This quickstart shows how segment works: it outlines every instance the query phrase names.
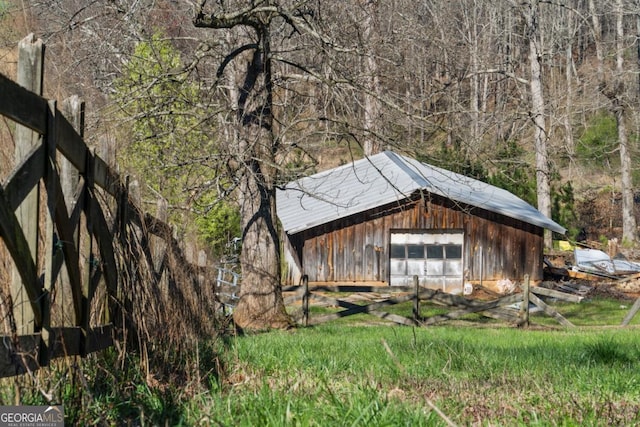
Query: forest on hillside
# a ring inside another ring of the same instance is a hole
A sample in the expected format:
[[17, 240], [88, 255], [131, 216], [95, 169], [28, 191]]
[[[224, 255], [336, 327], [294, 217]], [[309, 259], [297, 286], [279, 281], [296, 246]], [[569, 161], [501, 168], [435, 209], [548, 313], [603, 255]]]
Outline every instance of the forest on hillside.
[[166, 197], [175, 217], [221, 252], [255, 206], [242, 209], [254, 177], [260, 176], [259, 188], [272, 189], [292, 179], [389, 148], [434, 164], [487, 181], [514, 192], [569, 229], [572, 237], [584, 226], [594, 240], [605, 234], [632, 243], [636, 240], [635, 189], [640, 178], [636, 162], [640, 117], [640, 3], [636, 0], [525, 0], [350, 0], [120, 0], [98, 1], [72, 0], [1, 0], [0, 5], [0, 72], [12, 74], [17, 42], [31, 32], [46, 42], [45, 97], [59, 99], [78, 94], [86, 103], [86, 139], [95, 144], [108, 138], [116, 143], [118, 164], [143, 182], [146, 195]]

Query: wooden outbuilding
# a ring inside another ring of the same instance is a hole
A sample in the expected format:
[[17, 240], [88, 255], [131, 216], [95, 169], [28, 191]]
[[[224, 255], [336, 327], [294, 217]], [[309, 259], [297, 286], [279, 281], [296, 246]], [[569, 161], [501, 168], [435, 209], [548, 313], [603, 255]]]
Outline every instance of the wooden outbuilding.
[[507, 191], [471, 178], [429, 165], [390, 151], [369, 157], [289, 183], [277, 195], [277, 210], [283, 232], [286, 284], [298, 284], [305, 274], [310, 282], [387, 284], [391, 286], [410, 284], [413, 276], [418, 275], [421, 285], [451, 293], [462, 293], [466, 284], [480, 284], [490, 288], [500, 284], [521, 282], [526, 274], [534, 281], [541, 281], [543, 272], [543, 233], [545, 228], [564, 235], [566, 230], [521, 199]]

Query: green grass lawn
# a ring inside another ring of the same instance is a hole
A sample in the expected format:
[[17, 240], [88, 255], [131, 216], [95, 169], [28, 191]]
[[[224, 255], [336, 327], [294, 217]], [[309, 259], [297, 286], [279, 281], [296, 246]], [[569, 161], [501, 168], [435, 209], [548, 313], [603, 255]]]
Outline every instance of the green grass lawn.
[[190, 423], [205, 419], [221, 425], [346, 426], [445, 425], [449, 422], [459, 425], [629, 425], [640, 423], [640, 344], [637, 328], [632, 328], [520, 329], [505, 327], [475, 327], [441, 326], [426, 328], [378, 325], [374, 326], [357, 326], [337, 323], [290, 331], [278, 331], [229, 339], [224, 351], [225, 376], [212, 384], [212, 391], [193, 402]]

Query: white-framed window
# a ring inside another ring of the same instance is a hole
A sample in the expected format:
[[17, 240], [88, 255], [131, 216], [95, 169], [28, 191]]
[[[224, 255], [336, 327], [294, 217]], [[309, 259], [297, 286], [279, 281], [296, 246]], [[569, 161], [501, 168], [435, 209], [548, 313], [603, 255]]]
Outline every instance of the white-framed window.
[[464, 233], [460, 231], [443, 232], [442, 230], [408, 230], [392, 231], [390, 238], [390, 285], [395, 286], [404, 286], [412, 284], [414, 276], [418, 276], [420, 285], [450, 293], [461, 293], [463, 288], [463, 276], [464, 264], [463, 255]]

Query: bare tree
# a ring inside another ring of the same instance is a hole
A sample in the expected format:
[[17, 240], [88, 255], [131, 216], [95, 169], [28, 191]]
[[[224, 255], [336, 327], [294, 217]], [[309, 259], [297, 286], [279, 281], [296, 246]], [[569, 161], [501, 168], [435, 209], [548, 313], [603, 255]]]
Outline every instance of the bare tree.
[[597, 78], [599, 83], [604, 81], [604, 57], [602, 43], [602, 29], [600, 16], [599, 12], [596, 8], [596, 4], [595, 0], [588, 0], [588, 8], [591, 19], [593, 29], [593, 37], [597, 63]]
[[280, 245], [275, 198], [278, 170], [276, 163], [279, 142], [274, 133], [274, 84], [272, 70], [273, 53], [271, 47], [274, 21], [287, 15], [273, 1], [261, 1], [231, 12], [221, 10], [205, 13], [203, 1], [194, 19], [194, 26], [215, 29], [232, 29], [240, 26], [248, 30], [251, 41], [229, 53], [218, 70], [219, 75], [224, 72], [225, 64], [240, 57], [245, 51], [250, 53], [244, 74], [244, 78], [237, 94], [235, 124], [236, 137], [229, 141], [234, 155], [232, 166], [237, 174], [238, 183], [237, 194], [240, 208], [242, 231], [242, 246], [240, 260], [243, 278], [238, 303], [234, 311], [234, 320], [237, 326], [244, 329], [284, 328], [291, 324], [283, 303], [280, 279]]
[[[550, 218], [551, 216], [550, 175], [547, 145], [548, 138], [545, 111], [545, 103], [541, 71], [542, 67], [542, 38], [539, 19], [539, 6], [540, 0], [529, 0], [522, 7], [522, 12], [526, 27], [526, 35], [528, 46], [528, 61], [530, 75], [529, 80], [529, 88], [531, 100], [530, 117], [533, 124], [536, 173], [536, 182], [538, 210]], [[550, 248], [552, 244], [552, 237], [549, 231], [545, 229], [545, 247]]]
[[617, 125], [621, 176], [623, 241], [635, 244], [638, 238], [634, 210], [634, 200], [632, 180], [632, 162], [630, 152], [628, 134], [626, 123], [627, 108], [624, 93], [624, 83], [623, 79], [624, 71], [624, 56], [625, 48], [624, 25], [623, 26], [624, 15], [623, 0], [617, 0], [615, 5], [616, 25], [616, 68], [614, 86], [613, 90], [608, 93], [612, 103]]
[[362, 36], [362, 43], [365, 51], [364, 60], [364, 75], [365, 81], [364, 86], [366, 91], [363, 95], [364, 99], [363, 111], [364, 115], [364, 127], [365, 135], [363, 143], [364, 152], [367, 156], [375, 154], [381, 151], [381, 144], [378, 138], [379, 133], [377, 130], [381, 120], [379, 103], [381, 88], [378, 74], [379, 72], [375, 50], [376, 42], [378, 41], [377, 8], [378, 0], [360, 0], [359, 2], [363, 10], [363, 19], [361, 20]]

